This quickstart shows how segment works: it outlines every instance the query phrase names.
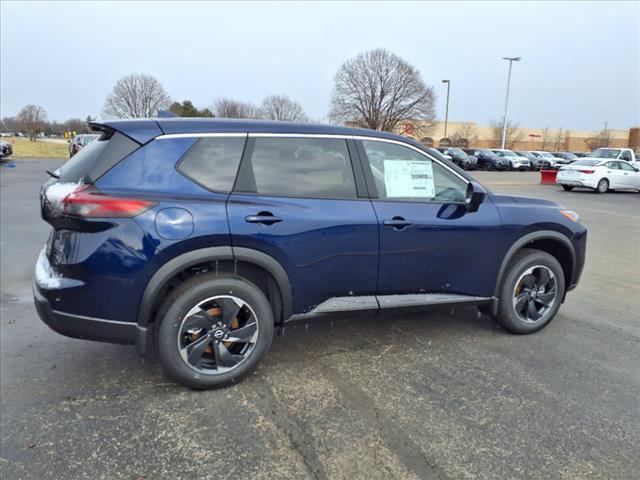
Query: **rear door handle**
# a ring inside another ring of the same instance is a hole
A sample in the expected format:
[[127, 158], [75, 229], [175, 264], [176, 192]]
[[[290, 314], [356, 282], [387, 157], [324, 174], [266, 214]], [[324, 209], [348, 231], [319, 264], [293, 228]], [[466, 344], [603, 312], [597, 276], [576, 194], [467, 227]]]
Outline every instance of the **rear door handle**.
[[413, 225], [413, 223], [406, 220], [402, 217], [396, 216], [389, 220], [384, 220], [383, 223], [384, 226], [390, 226], [397, 230], [403, 230], [408, 227], [412, 225]]
[[245, 217], [245, 221], [248, 223], [257, 223], [267, 225], [271, 225], [282, 221], [282, 219], [274, 216], [271, 212], [261, 212], [256, 215], [250, 215]]

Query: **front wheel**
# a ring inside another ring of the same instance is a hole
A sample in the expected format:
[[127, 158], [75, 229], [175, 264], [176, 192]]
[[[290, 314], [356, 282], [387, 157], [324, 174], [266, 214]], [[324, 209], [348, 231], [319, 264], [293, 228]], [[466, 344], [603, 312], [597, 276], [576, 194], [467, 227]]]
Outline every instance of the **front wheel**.
[[574, 186], [570, 185], [564, 185], [563, 183], [562, 188], [566, 191], [572, 191], [574, 188]]
[[522, 249], [514, 255], [507, 268], [500, 292], [498, 314], [494, 320], [505, 329], [512, 333], [521, 334], [533, 333], [545, 327], [555, 316], [563, 300], [565, 291], [564, 275], [562, 267], [556, 258], [545, 252], [533, 249]]
[[159, 324], [156, 341], [160, 362], [166, 374], [173, 379], [191, 388], [198, 389], [208, 389], [224, 387], [238, 382], [253, 370], [271, 345], [274, 331], [273, 314], [268, 300], [262, 291], [251, 283], [238, 276], [228, 275], [201, 274], [186, 281], [173, 291], [163, 305], [158, 316]]
[[486, 162], [482, 164], [482, 169], [485, 171], [489, 171], [491, 168], [491, 166], [489, 162]]

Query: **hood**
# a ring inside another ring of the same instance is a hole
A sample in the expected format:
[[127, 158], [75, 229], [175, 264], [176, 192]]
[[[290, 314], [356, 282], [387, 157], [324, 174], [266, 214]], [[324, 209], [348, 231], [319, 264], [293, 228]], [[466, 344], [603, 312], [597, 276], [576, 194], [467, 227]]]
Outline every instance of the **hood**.
[[493, 202], [499, 205], [517, 205], [554, 208], [564, 208], [558, 203], [553, 201], [536, 198], [520, 196], [515, 196], [491, 193], [490, 197]]

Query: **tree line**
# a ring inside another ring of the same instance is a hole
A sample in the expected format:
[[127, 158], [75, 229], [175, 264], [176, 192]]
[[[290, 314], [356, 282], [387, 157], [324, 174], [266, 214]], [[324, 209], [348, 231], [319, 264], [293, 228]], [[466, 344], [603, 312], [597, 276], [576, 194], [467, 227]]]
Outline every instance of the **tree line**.
[[[435, 96], [433, 87], [426, 85], [417, 69], [398, 56], [384, 49], [375, 49], [358, 55], [342, 64], [335, 75], [329, 118], [336, 123], [379, 130], [394, 131], [401, 121], [406, 119], [421, 120], [423, 127], [429, 128], [435, 119]], [[269, 95], [258, 105], [245, 101], [227, 98], [217, 98], [210, 107], [198, 108], [189, 100], [173, 101], [158, 79], [148, 74], [136, 73], [120, 78], [103, 103], [102, 114], [103, 118], [145, 118], [157, 116], [159, 110], [169, 110], [180, 116], [262, 119], [305, 122], [310, 120], [300, 103], [284, 95]], [[47, 113], [41, 106], [27, 105], [17, 116], [3, 119], [1, 131], [22, 131], [26, 133], [61, 133], [66, 130], [85, 131], [84, 122], [74, 118], [62, 123], [47, 121]]]

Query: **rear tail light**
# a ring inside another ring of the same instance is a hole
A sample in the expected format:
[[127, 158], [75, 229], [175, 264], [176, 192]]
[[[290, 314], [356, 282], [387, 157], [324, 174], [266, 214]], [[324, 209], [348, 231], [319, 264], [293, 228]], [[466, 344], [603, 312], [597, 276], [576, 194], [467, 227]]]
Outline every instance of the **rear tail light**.
[[592, 169], [585, 169], [583, 170], [577, 170], [581, 173], [588, 174], [592, 174], [596, 171]]
[[85, 218], [120, 218], [133, 217], [154, 206], [156, 202], [145, 200], [106, 195], [100, 192], [91, 185], [79, 185], [57, 203], [54, 207], [64, 215]]

